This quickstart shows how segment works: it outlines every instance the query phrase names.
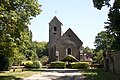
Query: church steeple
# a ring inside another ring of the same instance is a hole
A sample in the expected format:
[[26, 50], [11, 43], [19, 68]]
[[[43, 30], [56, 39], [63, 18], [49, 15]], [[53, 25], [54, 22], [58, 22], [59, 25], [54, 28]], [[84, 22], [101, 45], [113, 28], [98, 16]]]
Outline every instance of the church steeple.
[[49, 42], [50, 44], [54, 44], [61, 36], [61, 28], [62, 24], [55, 15], [54, 17], [49, 23]]
[[[56, 48], [56, 43], [61, 37], [61, 28], [62, 24], [55, 15], [54, 17], [49, 23], [49, 57], [51, 60], [49, 61], [54, 61], [55, 59], [54, 58], [56, 49], [55, 46]], [[53, 49], [54, 46], [54, 51]]]
[[63, 25], [58, 19], [55, 15], [54, 17], [49, 23], [49, 25], [56, 23], [56, 24]]

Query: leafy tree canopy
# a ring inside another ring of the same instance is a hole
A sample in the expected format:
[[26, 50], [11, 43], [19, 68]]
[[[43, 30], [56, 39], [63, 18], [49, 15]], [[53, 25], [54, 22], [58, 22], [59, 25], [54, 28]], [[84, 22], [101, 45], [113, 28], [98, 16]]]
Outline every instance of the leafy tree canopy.
[[84, 48], [83, 51], [85, 53], [92, 53], [93, 52], [92, 48], [91, 50], [88, 46]]
[[110, 7], [110, 0], [93, 0], [94, 7], [95, 7], [100, 10], [102, 10], [100, 9], [104, 6], [106, 6]]
[[37, 0], [0, 0], [0, 27], [1, 25], [4, 29], [8, 29], [8, 31], [12, 31], [11, 30], [13, 31], [17, 28], [22, 29], [26, 26], [24, 25], [28, 25], [29, 24], [31, 19], [33, 18], [31, 17], [36, 17], [36, 15], [40, 14], [41, 11], [40, 8], [41, 5], [38, 4]]
[[111, 35], [114, 37], [114, 40], [111, 46], [113, 49], [117, 51], [120, 50], [120, 44], [119, 46], [120, 42], [120, 22], [119, 24], [120, 20], [120, 0], [114, 0], [113, 4], [111, 7], [112, 2], [110, 5], [110, 1], [113, 1], [111, 0], [93, 0], [94, 6], [95, 7], [100, 10], [101, 10], [102, 7], [108, 5], [110, 7], [108, 15], [108, 21], [104, 23], [106, 24], [105, 27], [110, 34]]
[[36, 50], [36, 53], [39, 58], [43, 56], [48, 56], [48, 42], [39, 42], [35, 41], [33, 42], [33, 46]]
[[[32, 34], [29, 30], [28, 26], [26, 25], [30, 24], [30, 20], [34, 17], [35, 17], [40, 14], [41, 10], [41, 8], [40, 10], [41, 5], [37, 3], [39, 2], [36, 0], [0, 0], [0, 54], [3, 54], [4, 56], [13, 60], [13, 59], [17, 62], [19, 58], [20, 60], [24, 58], [23, 54], [22, 53], [26, 52], [30, 53], [34, 53], [35, 55], [35, 50], [34, 52], [31, 48], [32, 38]], [[26, 50], [26, 51], [24, 50], [25, 48]], [[31, 57], [30, 55], [29, 57]]]
[[108, 50], [112, 49], [111, 46], [114, 40], [114, 38], [111, 34], [110, 36], [110, 33], [105, 31], [100, 31], [102, 32], [98, 33], [95, 39], [95, 43], [94, 41], [95, 45], [97, 51], [101, 50], [105, 50], [103, 51], [110, 49]]

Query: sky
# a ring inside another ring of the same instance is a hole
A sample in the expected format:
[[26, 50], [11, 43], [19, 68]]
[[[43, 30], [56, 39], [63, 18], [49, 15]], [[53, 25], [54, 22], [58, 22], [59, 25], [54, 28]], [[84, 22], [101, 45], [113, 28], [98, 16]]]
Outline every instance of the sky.
[[44, 41], [48, 42], [49, 40], [49, 27], [48, 23], [52, 20], [54, 16], [58, 16], [57, 17], [62, 23], [63, 24], [62, 29], [62, 33], [66, 32], [68, 28], [71, 28], [74, 32], [79, 38], [79, 39], [83, 41], [83, 46], [85, 47], [87, 46], [91, 48], [95, 48], [94, 47], [95, 36], [101, 31], [105, 30], [104, 27], [105, 24], [103, 23], [107, 21], [108, 8], [106, 7], [102, 8], [102, 10], [98, 10], [95, 8], [94, 8], [92, 0], [38, 0], [39, 4], [43, 5], [41, 7], [42, 11], [41, 14], [36, 17], [32, 20], [31, 21], [31, 25], [29, 25], [30, 30], [32, 31], [33, 37], [33, 41], [37, 41], [39, 42]]

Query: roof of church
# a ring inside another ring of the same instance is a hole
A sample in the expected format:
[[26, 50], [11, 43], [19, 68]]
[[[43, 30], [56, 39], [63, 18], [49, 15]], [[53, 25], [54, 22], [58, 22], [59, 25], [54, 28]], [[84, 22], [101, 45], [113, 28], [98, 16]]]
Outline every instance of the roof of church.
[[70, 27], [63, 35], [68, 34], [69, 34], [69, 32], [75, 36], [78, 40], [79, 42], [83, 44], [83, 43], [78, 37], [72, 30]]
[[61, 37], [57, 42], [57, 43], [61, 43], [62, 42], [64, 44], [68, 44], [68, 43], [74, 46], [74, 45], [78, 44], [76, 45], [82, 45], [83, 43], [72, 30], [69, 28]]
[[54, 18], [48, 23], [50, 24], [54, 22], [55, 21], [59, 22], [62, 26], [63, 25], [55, 15]]

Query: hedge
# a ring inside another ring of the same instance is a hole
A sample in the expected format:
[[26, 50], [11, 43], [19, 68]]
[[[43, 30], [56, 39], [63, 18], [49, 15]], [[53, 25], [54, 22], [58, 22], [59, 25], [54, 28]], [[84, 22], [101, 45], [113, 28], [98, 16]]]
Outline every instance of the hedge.
[[88, 62], [74, 62], [72, 63], [71, 64], [71, 68], [74, 69], [88, 69], [90, 66]]
[[33, 64], [33, 66], [31, 67], [35, 68], [39, 68], [43, 65], [39, 62], [41, 61], [34, 61]]
[[51, 62], [50, 64], [50, 68], [55, 68], [62, 69], [66, 68], [66, 63], [64, 62]]
[[25, 61], [27, 62], [23, 62], [23, 64], [25, 67], [26, 68], [39, 68], [43, 65], [39, 62], [41, 61]]

